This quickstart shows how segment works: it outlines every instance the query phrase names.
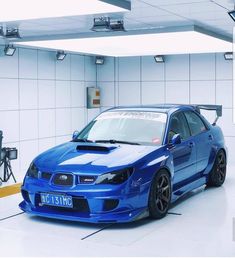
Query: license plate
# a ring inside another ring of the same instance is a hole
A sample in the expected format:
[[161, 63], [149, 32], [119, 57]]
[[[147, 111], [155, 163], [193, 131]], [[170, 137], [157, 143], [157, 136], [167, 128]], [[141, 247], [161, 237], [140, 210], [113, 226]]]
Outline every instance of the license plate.
[[41, 193], [41, 203], [42, 205], [46, 205], [60, 207], [73, 208], [73, 203], [72, 198], [71, 196], [61, 195], [45, 193]]

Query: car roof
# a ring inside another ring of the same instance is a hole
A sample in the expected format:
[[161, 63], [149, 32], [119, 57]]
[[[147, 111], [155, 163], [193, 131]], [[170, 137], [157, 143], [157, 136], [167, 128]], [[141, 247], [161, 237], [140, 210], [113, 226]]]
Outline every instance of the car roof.
[[146, 105], [126, 106], [122, 106], [114, 107], [106, 111], [132, 111], [153, 112], [168, 113], [172, 113], [178, 110], [193, 109], [195, 110], [195, 108], [193, 105], [181, 104], [158, 104], [154, 105]]

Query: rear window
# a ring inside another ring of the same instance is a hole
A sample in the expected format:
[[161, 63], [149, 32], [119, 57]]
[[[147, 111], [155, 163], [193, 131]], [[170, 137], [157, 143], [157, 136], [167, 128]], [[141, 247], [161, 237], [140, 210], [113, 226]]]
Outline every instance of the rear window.
[[207, 129], [204, 123], [200, 117], [195, 113], [191, 111], [187, 111], [189, 112], [185, 112], [185, 115], [189, 125], [190, 129], [192, 135], [194, 136], [201, 133], [202, 132], [206, 131]]

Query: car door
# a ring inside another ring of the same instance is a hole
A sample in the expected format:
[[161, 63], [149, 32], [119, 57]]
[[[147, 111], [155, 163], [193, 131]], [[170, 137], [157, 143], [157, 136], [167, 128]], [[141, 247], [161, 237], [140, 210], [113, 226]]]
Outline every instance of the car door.
[[168, 133], [168, 142], [170, 143], [172, 137], [176, 134], [180, 134], [181, 138], [181, 143], [173, 146], [169, 150], [173, 156], [174, 174], [174, 181], [173, 179], [174, 186], [174, 190], [175, 190], [181, 187], [185, 184], [188, 183], [188, 179], [196, 172], [196, 154], [195, 143], [192, 137], [191, 138], [189, 127], [187, 121], [183, 112], [177, 112], [172, 115], [170, 121]]
[[203, 173], [203, 172], [206, 168], [208, 164], [213, 142], [213, 136], [209, 129], [198, 114], [192, 111], [186, 111], [185, 114], [190, 130], [195, 142], [196, 152], [196, 172], [199, 174]]

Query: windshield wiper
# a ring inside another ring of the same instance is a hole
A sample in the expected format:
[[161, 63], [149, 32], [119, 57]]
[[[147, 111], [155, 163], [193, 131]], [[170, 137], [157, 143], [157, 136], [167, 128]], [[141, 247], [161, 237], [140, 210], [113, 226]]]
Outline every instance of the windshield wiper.
[[76, 142], [92, 142], [90, 143], [94, 142], [92, 140], [84, 139], [75, 139], [71, 141]]
[[97, 140], [94, 142], [99, 143], [109, 143], [114, 144], [118, 143], [122, 144], [137, 145], [142, 145], [140, 144], [135, 142], [123, 141], [111, 139], [112, 140]]

